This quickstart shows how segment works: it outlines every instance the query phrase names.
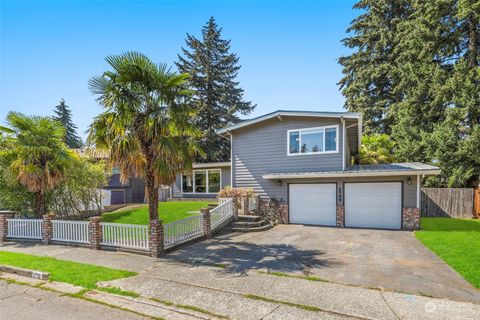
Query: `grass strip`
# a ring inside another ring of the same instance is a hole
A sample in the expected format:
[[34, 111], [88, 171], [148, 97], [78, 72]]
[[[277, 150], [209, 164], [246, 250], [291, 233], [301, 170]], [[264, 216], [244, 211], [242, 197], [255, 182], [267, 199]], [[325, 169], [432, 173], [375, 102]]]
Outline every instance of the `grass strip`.
[[166, 305], [175, 307], [189, 310], [194, 311], [205, 314], [211, 316], [223, 319], [230, 319], [226, 316], [214, 313], [208, 310], [204, 309], [194, 306], [181, 304], [177, 304], [173, 302], [160, 299], [156, 298], [149, 298], [150, 300], [161, 303]]
[[274, 272], [257, 271], [257, 273], [262, 274], [272, 275], [282, 277], [294, 278], [306, 280], [311, 281], [315, 281], [329, 283], [334, 283], [330, 281], [325, 279], [319, 278], [321, 277], [302, 275], [294, 275], [282, 272], [280, 272], [272, 271]]
[[290, 302], [286, 301], [282, 301], [269, 298], [252, 294], [243, 294], [244, 297], [249, 299], [265, 301], [265, 302], [278, 303], [289, 306], [303, 309], [309, 311], [318, 312], [323, 311], [327, 311], [320, 308], [314, 306], [295, 303]]
[[[27, 254], [10, 252], [0, 251], [0, 264], [2, 264], [34, 270], [42, 271], [50, 273], [49, 280], [67, 283], [86, 288], [103, 290], [105, 288], [98, 288], [96, 283], [100, 281], [108, 281], [137, 275], [138, 273], [134, 272], [80, 263], [57, 259], [52, 257], [42, 256], [36, 256]], [[117, 293], [122, 291], [117, 289]]]

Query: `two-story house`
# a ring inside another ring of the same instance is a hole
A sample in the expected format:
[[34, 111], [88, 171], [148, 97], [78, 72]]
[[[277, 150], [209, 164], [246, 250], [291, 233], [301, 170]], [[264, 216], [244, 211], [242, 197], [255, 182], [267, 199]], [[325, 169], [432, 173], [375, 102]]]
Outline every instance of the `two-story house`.
[[[351, 165], [353, 156], [357, 155], [361, 146], [362, 128], [362, 118], [360, 114], [349, 112], [317, 112], [285, 111], [281, 110], [217, 130], [217, 134], [231, 140], [231, 161], [229, 170], [225, 169], [224, 175], [230, 171], [230, 182], [233, 187], [252, 188], [261, 197], [265, 199], [274, 197], [282, 203], [284, 220], [289, 223], [294, 223], [343, 227], [354, 227], [400, 229], [418, 229], [420, 210], [420, 192], [422, 178], [428, 175], [435, 175], [441, 173], [437, 167], [420, 163], [398, 163], [375, 165]], [[202, 181], [208, 181], [202, 170], [201, 177], [194, 176], [193, 180], [201, 183], [201, 191], [209, 189]], [[180, 188], [186, 184], [185, 177], [180, 179]], [[209, 164], [210, 169], [215, 169], [215, 164]], [[205, 175], [211, 175], [208, 169]]]

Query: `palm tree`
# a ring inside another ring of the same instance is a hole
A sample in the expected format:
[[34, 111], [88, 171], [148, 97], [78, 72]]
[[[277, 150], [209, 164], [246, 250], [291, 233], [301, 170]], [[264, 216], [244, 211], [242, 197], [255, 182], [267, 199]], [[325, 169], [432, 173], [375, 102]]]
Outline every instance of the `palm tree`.
[[394, 154], [395, 142], [391, 140], [389, 136], [385, 134], [375, 134], [368, 136], [362, 136], [362, 143], [359, 155], [359, 164], [379, 164], [395, 162], [396, 160]]
[[194, 113], [187, 103], [190, 92], [186, 87], [187, 75], [171, 72], [165, 64], [156, 64], [144, 55], [134, 52], [128, 52], [120, 55], [108, 56], [106, 60], [113, 70], [105, 72], [102, 76], [92, 78], [89, 83], [91, 92], [98, 95], [97, 101], [104, 107], [105, 111], [97, 117], [91, 125], [87, 141], [89, 145], [108, 151], [111, 165], [119, 167], [121, 171], [121, 178], [124, 182], [131, 176], [143, 177], [146, 183], [148, 208], [150, 221], [158, 220], [158, 196], [159, 184], [172, 184], [178, 172], [191, 170], [193, 160], [198, 153], [202, 153], [195, 141], [201, 134], [191, 123]]
[[64, 143], [65, 130], [62, 125], [48, 117], [30, 116], [15, 112], [10, 112], [7, 116], [8, 127], [0, 127], [4, 143], [0, 151], [0, 155], [8, 165], [6, 172], [13, 179], [25, 187], [30, 192], [34, 193], [34, 210], [37, 215], [43, 215], [47, 213], [46, 200], [46, 193], [63, 181], [67, 170], [76, 161], [77, 157]]

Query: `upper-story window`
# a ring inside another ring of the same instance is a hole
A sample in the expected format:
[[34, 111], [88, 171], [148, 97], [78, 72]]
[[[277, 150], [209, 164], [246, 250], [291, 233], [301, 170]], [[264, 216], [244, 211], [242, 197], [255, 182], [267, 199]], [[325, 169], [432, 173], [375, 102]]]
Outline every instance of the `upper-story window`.
[[337, 141], [338, 133], [338, 126], [326, 126], [324, 127], [309, 128], [290, 130], [288, 132], [288, 155], [318, 154], [327, 153], [334, 153], [338, 152], [338, 145]]
[[209, 170], [194, 170], [192, 175], [182, 175], [182, 193], [218, 193], [221, 188], [221, 170], [217, 169], [211, 169]]

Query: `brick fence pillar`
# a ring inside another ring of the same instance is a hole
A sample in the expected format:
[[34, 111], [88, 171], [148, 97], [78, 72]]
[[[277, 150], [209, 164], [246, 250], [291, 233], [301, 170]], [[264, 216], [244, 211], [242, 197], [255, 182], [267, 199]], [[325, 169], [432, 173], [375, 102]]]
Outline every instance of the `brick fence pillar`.
[[403, 217], [402, 229], [405, 230], [416, 230], [420, 229], [420, 209], [418, 208], [403, 208]]
[[344, 221], [345, 211], [344, 206], [341, 206], [337, 205], [336, 208], [336, 227], [344, 227]]
[[247, 197], [241, 197], [241, 214], [244, 215], [248, 215], [250, 213], [249, 210], [249, 198]]
[[208, 238], [212, 237], [211, 236], [211, 218], [210, 209], [208, 208], [203, 208], [199, 210], [201, 211], [203, 218], [203, 227], [204, 235]]
[[160, 220], [151, 220], [149, 224], [149, 249], [151, 257], [159, 258], [164, 252], [164, 233], [163, 222]]
[[53, 236], [53, 227], [52, 220], [55, 216], [48, 214], [43, 216], [42, 233], [42, 243], [46, 245], [50, 244]]
[[94, 250], [99, 250], [101, 246], [102, 236], [102, 229], [100, 223], [100, 217], [96, 216], [97, 217], [91, 217], [89, 223], [89, 236], [90, 248]]
[[12, 217], [13, 215], [14, 214], [6, 213], [0, 213], [0, 243], [5, 242], [8, 232], [8, 228], [7, 219]]

